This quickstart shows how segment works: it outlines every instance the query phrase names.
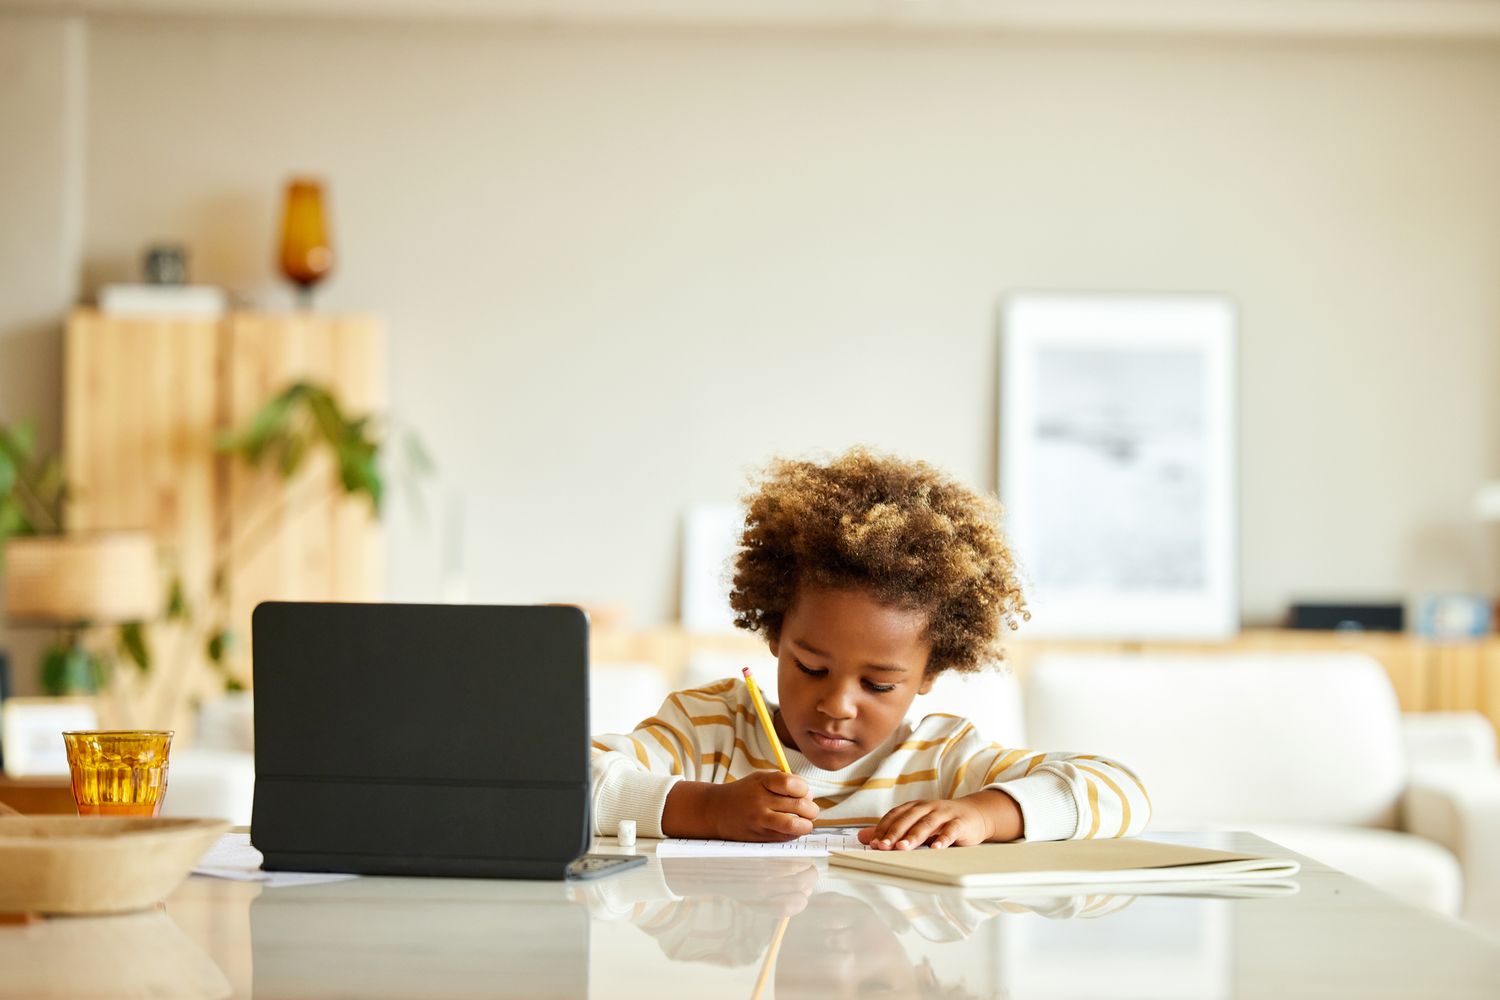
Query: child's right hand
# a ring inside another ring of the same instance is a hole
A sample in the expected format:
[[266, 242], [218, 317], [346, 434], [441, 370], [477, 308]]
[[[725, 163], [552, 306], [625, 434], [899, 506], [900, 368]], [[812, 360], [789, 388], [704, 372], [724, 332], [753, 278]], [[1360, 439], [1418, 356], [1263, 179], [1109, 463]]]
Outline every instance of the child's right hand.
[[810, 833], [819, 809], [809, 796], [809, 786], [803, 778], [778, 771], [759, 771], [733, 782], [715, 786], [711, 803], [713, 822], [720, 839], [767, 842], [787, 841]]

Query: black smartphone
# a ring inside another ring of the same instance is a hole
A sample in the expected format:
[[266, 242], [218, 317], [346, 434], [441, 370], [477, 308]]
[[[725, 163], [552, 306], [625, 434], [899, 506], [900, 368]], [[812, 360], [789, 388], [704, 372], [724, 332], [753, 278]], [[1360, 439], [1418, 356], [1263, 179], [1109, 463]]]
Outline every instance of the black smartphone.
[[620, 855], [586, 854], [571, 862], [567, 868], [567, 878], [577, 880], [598, 878], [605, 875], [625, 870], [645, 863], [647, 859], [645, 855]]

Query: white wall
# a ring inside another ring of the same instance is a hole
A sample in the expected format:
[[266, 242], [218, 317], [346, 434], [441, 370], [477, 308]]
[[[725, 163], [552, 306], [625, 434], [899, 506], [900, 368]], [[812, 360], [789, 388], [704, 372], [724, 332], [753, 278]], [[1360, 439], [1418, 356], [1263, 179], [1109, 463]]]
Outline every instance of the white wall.
[[[447, 493], [464, 499], [468, 597], [479, 600], [577, 599], [628, 603], [637, 622], [672, 616], [678, 516], [687, 502], [734, 497], [748, 469], [775, 453], [866, 442], [931, 459], [977, 485], [993, 487], [997, 302], [1013, 289], [1222, 290], [1241, 306], [1243, 590], [1248, 618], [1273, 618], [1296, 596], [1406, 595], [1433, 588], [1495, 587], [1494, 538], [1471, 521], [1468, 504], [1478, 482], [1500, 472], [1500, 235], [1500, 48], [1493, 44], [617, 30], [90, 18], [88, 39], [86, 285], [130, 274], [143, 244], [166, 235], [191, 242], [198, 279], [226, 283], [260, 301], [286, 301], [271, 268], [279, 183], [294, 170], [330, 177], [341, 258], [322, 305], [377, 310], [390, 324], [392, 405], [434, 447]], [[391, 527], [390, 592], [403, 600], [439, 596], [438, 532], [397, 514]]]
[[[61, 362], [60, 335], [63, 314], [78, 296], [83, 154], [84, 29], [80, 20], [66, 17], [0, 16], [0, 423], [10, 424], [29, 418], [36, 423], [39, 447], [52, 452], [59, 442]], [[34, 666], [49, 636], [35, 629], [9, 630], [0, 612], [0, 650], [11, 654], [13, 681], [25, 694], [34, 690]], [[0, 605], [3, 609], [3, 570], [0, 566]]]

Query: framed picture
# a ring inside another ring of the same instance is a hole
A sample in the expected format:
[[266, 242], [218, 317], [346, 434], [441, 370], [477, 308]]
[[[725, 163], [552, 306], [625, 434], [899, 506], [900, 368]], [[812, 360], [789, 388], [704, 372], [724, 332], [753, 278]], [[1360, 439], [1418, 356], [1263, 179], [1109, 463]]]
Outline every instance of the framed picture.
[[98, 725], [97, 711], [92, 700], [87, 698], [11, 697], [0, 708], [0, 729], [6, 773], [11, 777], [68, 775], [69, 771], [62, 733], [66, 731], [95, 729]]
[[734, 614], [728, 599], [733, 571], [732, 561], [737, 552], [744, 527], [744, 512], [737, 503], [703, 503], [690, 506], [684, 517], [681, 575], [680, 619], [685, 630], [702, 633], [734, 632]]
[[1203, 296], [1039, 295], [1012, 296], [1003, 307], [999, 419], [999, 492], [1006, 509], [1006, 530], [1024, 579], [1032, 620], [1022, 628], [1027, 635], [1060, 637], [1217, 639], [1238, 631], [1236, 459], [1235, 314], [1228, 299]]

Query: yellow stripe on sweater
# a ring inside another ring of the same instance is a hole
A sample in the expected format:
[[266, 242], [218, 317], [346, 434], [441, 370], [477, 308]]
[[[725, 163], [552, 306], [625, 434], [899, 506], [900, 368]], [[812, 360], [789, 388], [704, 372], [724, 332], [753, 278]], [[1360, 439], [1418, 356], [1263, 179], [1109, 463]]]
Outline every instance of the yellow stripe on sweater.
[[1078, 769], [1095, 775], [1107, 785], [1120, 801], [1122, 809], [1122, 823], [1116, 837], [1123, 837], [1129, 829], [1131, 817], [1131, 811], [1128, 799], [1120, 787], [1103, 772], [1084, 764], [1074, 764]]
[[699, 759], [699, 763], [705, 765], [711, 765], [722, 766], [727, 771], [730, 765], [731, 759], [729, 755], [722, 752], [703, 753]]
[[937, 781], [938, 773], [934, 768], [928, 770], [903, 774], [893, 778], [882, 778], [870, 779], [861, 786], [862, 789], [875, 790], [893, 787], [920, 781]]
[[723, 696], [737, 683], [730, 679], [726, 680], [694, 689], [689, 689], [673, 693], [670, 697], [675, 700], [678, 696], [688, 696], [699, 700], [716, 702], [728, 705], [731, 700]]
[[[950, 738], [938, 757], [937, 763], [940, 770], [947, 756], [963, 737], [973, 730], [973, 723], [968, 723]], [[947, 798], [952, 798], [962, 779], [963, 774], [967, 766], [967, 758], [960, 766], [948, 792]]]
[[[654, 717], [643, 722], [637, 731], [644, 730], [650, 733], [670, 755], [673, 761], [671, 774], [682, 775], [683, 771], [681, 758], [677, 750], [672, 744], [670, 740], [654, 727], [659, 725], [670, 730], [681, 738], [680, 734], [671, 726], [658, 718]], [[689, 745], [684, 739], [683, 746]]]
[[[1147, 805], [1149, 810], [1154, 812], [1154, 806], [1150, 797], [1142, 782], [1132, 773], [1127, 770], [1120, 768], [1132, 782], [1140, 791]], [[1103, 759], [1096, 755], [1078, 755], [1073, 759], [1080, 760], [1090, 760], [1099, 761]]]
[[735, 747], [757, 770], [781, 770], [776, 762], [753, 755], [743, 739], [737, 737], [734, 742]]
[[638, 760], [641, 765], [649, 770], [650, 762], [644, 746], [636, 737], [632, 736], [626, 737], [631, 741], [634, 746]]
[[1024, 748], [1011, 751], [1000, 758], [996, 762], [988, 771], [982, 783], [982, 787], [990, 785], [1002, 773], [1015, 763], [1033, 751]]
[[947, 743], [949, 740], [944, 739], [940, 740], [908, 740], [899, 744], [893, 752], [912, 750], [924, 750]]

